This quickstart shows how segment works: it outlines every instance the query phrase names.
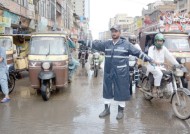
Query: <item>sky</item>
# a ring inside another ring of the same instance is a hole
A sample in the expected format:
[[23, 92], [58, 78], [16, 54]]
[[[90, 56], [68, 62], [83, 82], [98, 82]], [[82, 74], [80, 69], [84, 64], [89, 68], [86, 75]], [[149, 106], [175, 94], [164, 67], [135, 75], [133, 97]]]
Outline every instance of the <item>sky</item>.
[[114, 17], [116, 14], [123, 13], [127, 13], [129, 17], [141, 16], [141, 14], [143, 7], [147, 9], [146, 5], [152, 2], [158, 1], [156, 0], [90, 0], [90, 29], [92, 32], [93, 39], [98, 39], [99, 35], [99, 32], [108, 31], [109, 19]]

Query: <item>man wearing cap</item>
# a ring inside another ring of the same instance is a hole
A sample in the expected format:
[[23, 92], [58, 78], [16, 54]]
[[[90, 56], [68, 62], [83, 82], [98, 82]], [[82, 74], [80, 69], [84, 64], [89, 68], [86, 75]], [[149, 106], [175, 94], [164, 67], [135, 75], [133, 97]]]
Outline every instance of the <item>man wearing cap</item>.
[[118, 102], [118, 113], [116, 117], [117, 120], [122, 119], [124, 115], [123, 112], [125, 105], [125, 101], [128, 101], [130, 98], [130, 92], [129, 88], [130, 84], [129, 79], [129, 55], [132, 55], [140, 58], [145, 60], [146, 61], [153, 62], [153, 60], [141, 51], [137, 49], [130, 43], [120, 36], [121, 35], [120, 28], [118, 25], [114, 25], [110, 30], [111, 32], [112, 40], [110, 40], [103, 42], [97, 40], [92, 42], [92, 48], [105, 53], [105, 61], [104, 72], [103, 93], [103, 98], [105, 99], [104, 104], [105, 102], [105, 107], [104, 112], [100, 113], [99, 117], [102, 118], [110, 114], [110, 105], [111, 99], [113, 99]]

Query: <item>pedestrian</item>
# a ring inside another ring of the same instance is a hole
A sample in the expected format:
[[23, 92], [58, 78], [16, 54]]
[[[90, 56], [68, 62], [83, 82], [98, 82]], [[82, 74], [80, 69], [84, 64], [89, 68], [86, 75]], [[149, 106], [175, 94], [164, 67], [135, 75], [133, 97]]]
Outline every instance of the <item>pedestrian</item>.
[[104, 111], [100, 113], [99, 117], [102, 118], [110, 114], [110, 109], [111, 99], [113, 99], [118, 102], [118, 113], [116, 117], [117, 120], [122, 119], [124, 115], [123, 110], [124, 112], [125, 102], [126, 101], [130, 100], [130, 92], [129, 88], [130, 84], [129, 79], [129, 58], [128, 60], [129, 55], [132, 55], [140, 58], [145, 60], [146, 61], [153, 62], [152, 59], [145, 54], [141, 51], [137, 49], [130, 43], [125, 39], [121, 37], [120, 38], [121, 33], [119, 25], [115, 25], [109, 30], [111, 31], [112, 39], [104, 42], [98, 41], [93, 41], [92, 46], [92, 48], [105, 53], [105, 63], [104, 70], [103, 91], [103, 95], [105, 107]]
[[9, 102], [10, 100], [9, 94], [8, 83], [8, 73], [6, 57], [6, 51], [4, 47], [0, 46], [0, 81], [1, 89], [3, 93], [5, 96], [1, 101], [1, 103]]
[[74, 73], [75, 73], [77, 69], [80, 64], [74, 57], [72, 52], [75, 51], [76, 47], [76, 45], [72, 40], [71, 38], [67, 36], [67, 44], [69, 48], [69, 70], [68, 83], [71, 83], [72, 81], [72, 77]]

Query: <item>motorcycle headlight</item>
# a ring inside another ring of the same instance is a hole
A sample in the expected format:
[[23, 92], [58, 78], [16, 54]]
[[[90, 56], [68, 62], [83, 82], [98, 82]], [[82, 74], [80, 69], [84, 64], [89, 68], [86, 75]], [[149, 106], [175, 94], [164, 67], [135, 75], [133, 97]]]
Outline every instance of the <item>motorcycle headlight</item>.
[[176, 60], [177, 60], [179, 64], [183, 64], [187, 61], [186, 60], [185, 58], [176, 58]]
[[129, 65], [130, 67], [134, 67], [136, 63], [136, 61], [129, 61]]
[[94, 58], [99, 58], [99, 53], [94, 53]]
[[46, 62], [42, 63], [42, 67], [45, 71], [46, 70], [50, 69], [51, 65], [49, 62]]
[[183, 58], [180, 60], [181, 64], [184, 64], [186, 62], [185, 58]]

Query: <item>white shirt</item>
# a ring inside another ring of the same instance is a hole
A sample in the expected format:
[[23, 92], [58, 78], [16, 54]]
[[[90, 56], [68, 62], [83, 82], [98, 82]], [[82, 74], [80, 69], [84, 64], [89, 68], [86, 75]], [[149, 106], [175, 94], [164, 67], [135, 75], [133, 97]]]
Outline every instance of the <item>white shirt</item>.
[[142, 51], [142, 50], [139, 44], [136, 44], [132, 46], [134, 46], [134, 47], [141, 51]]
[[[129, 60], [132, 61], [136, 60], [136, 57], [131, 55], [129, 55]], [[132, 45], [134, 46], [134, 47], [141, 51], [142, 51], [139, 44]]]
[[119, 38], [115, 43], [112, 39], [114, 45], [115, 45], [119, 42]]
[[179, 64], [172, 54], [171, 54], [165, 46], [161, 47], [163, 48], [158, 51], [155, 46], [151, 46], [148, 51], [148, 56], [149, 56], [155, 61], [160, 63], [164, 63], [165, 62], [165, 58], [166, 59], [172, 63], [174, 65]]

